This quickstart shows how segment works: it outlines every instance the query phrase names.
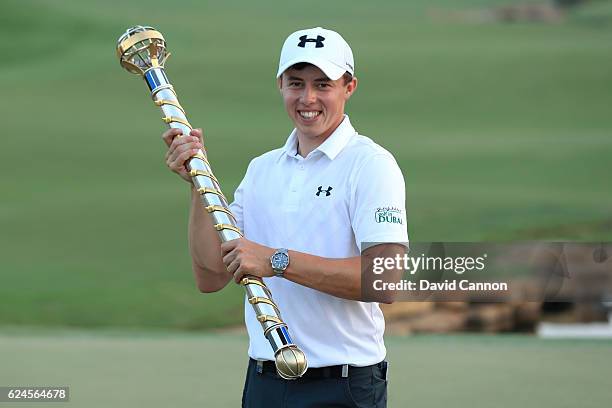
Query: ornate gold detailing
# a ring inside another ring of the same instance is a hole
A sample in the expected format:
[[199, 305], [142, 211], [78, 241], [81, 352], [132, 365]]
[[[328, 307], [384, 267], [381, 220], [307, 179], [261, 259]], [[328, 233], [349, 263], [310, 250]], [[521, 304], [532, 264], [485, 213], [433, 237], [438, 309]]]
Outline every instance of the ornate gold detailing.
[[272, 322], [281, 324], [284, 322], [278, 318], [274, 316], [266, 315], [258, 315], [257, 318], [258, 321], [262, 323], [266, 322], [267, 321], [272, 321]]
[[157, 47], [154, 42], [150, 42], [149, 47], [148, 45], [150, 59], [151, 61], [151, 66], [155, 68], [160, 66], [159, 63], [158, 56]]
[[263, 281], [260, 280], [252, 277], [246, 277], [241, 280], [240, 284], [243, 285], [253, 284], [262, 287], [270, 298], [272, 298], [271, 294], [268, 288]]
[[275, 303], [270, 300], [270, 299], [262, 297], [255, 297], [255, 296], [248, 299], [249, 303], [253, 304], [260, 303], [265, 303], [274, 306], [276, 306]]
[[187, 126], [191, 129], [192, 129], [192, 127], [189, 122], [183, 119], [176, 117], [163, 117], [162, 120], [167, 124], [174, 122], [183, 124]]
[[261, 281], [257, 279], [246, 277], [240, 281], [240, 285], [254, 284], [258, 285], [267, 289], [267, 286]]
[[261, 281], [252, 277], [244, 277], [240, 282], [240, 284], [244, 286], [249, 284], [253, 284], [261, 287], [265, 292], [271, 300], [272, 296], [267, 286]]
[[170, 54], [166, 49], [166, 44], [163, 35], [151, 27], [141, 26], [135, 26], [127, 30], [118, 40], [116, 51], [122, 66], [131, 73], [137, 74], [144, 76], [148, 69], [155, 68], [162, 68]]
[[142, 71], [137, 65], [133, 63], [128, 60], [121, 60], [120, 63], [126, 70], [132, 73], [138, 73]]
[[159, 100], [155, 100], [154, 102], [156, 106], [169, 105], [171, 105], [177, 108], [183, 112], [185, 115], [185, 112], [181, 105], [176, 101], [165, 99], [161, 99]]
[[296, 345], [289, 345], [279, 349], [275, 354], [275, 363], [278, 375], [285, 379], [292, 380], [301, 377], [306, 372], [308, 365], [305, 355]]
[[232, 226], [234, 225], [226, 224], [215, 224], [214, 227], [217, 231], [221, 231], [225, 229], [231, 230], [236, 232], [237, 233], [241, 236], [242, 236], [242, 232], [236, 227]]
[[273, 307], [277, 314], [278, 315], [280, 316], [280, 312], [276, 304], [271, 300], [267, 298], [263, 297], [255, 297], [255, 296], [248, 299], [249, 303], [252, 304], [262, 303], [267, 304]]
[[148, 30], [133, 34], [120, 43], [117, 48], [117, 54], [120, 59], [124, 53], [134, 45], [141, 41], [158, 39], [157, 40], [165, 41], [163, 35], [157, 31], [153, 30]]
[[[193, 177], [196, 176], [203, 176], [211, 178], [216, 181], [217, 181], [215, 176], [211, 173], [205, 170], [193, 169], [189, 170], [189, 175]], [[192, 156], [192, 158], [195, 157], [202, 159], [201, 156]]]
[[220, 197], [226, 202], [227, 202], [227, 200], [221, 191], [211, 188], [206, 187], [202, 187], [197, 190], [199, 194], [204, 194], [208, 193], [215, 194]]
[[189, 174], [193, 177], [196, 176], [202, 176], [207, 177], [219, 184], [218, 180], [216, 178], [212, 173], [202, 170], [196, 170], [192, 169]]
[[210, 205], [205, 207], [205, 210], [210, 213], [216, 211], [224, 212], [225, 213], [235, 220], [235, 218], [234, 216], [229, 209], [223, 206], [215, 205]]

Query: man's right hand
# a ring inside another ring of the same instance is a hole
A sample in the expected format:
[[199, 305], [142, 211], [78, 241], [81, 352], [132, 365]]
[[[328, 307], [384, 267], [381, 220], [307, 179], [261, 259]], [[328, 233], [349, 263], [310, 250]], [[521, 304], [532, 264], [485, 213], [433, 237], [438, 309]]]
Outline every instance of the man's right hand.
[[187, 182], [193, 182], [186, 168], [186, 164], [190, 157], [194, 156], [200, 149], [204, 151], [203, 142], [202, 129], [192, 129], [188, 136], [176, 137], [182, 134], [182, 130], [171, 128], [162, 134], [162, 139], [169, 148], [165, 156], [166, 165], [171, 170], [176, 173]]

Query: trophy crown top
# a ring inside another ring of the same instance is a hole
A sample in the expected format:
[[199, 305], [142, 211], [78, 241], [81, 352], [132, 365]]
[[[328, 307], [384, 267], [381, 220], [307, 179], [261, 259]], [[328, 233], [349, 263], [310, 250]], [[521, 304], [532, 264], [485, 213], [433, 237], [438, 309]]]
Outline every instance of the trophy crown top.
[[137, 25], [128, 29], [118, 38], [116, 52], [122, 66], [131, 73], [143, 75], [149, 69], [155, 67], [163, 67], [165, 62], [170, 55], [166, 48], [166, 43], [164, 38], [160, 32], [149, 26], [145, 26]]

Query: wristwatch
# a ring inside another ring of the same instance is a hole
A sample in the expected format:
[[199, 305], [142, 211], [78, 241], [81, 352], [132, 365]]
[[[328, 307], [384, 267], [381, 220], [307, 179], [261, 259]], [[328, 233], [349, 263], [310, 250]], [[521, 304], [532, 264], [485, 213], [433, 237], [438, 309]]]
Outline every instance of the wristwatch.
[[288, 250], [284, 248], [281, 248], [276, 250], [274, 254], [270, 258], [271, 266], [277, 277], [283, 277], [284, 273], [287, 268], [289, 264], [289, 257]]

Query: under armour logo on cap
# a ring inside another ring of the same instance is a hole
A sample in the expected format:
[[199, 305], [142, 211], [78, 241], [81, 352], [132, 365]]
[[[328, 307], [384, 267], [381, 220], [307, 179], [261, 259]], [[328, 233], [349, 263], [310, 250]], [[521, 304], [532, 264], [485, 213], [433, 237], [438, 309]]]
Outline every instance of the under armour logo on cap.
[[319, 186], [317, 191], [316, 196], [320, 196], [321, 193], [324, 192], [326, 193], [326, 196], [330, 196], [331, 194], [331, 190], [333, 189], [330, 185], [327, 190], [323, 190], [322, 187], [323, 186]]
[[277, 74], [277, 78], [280, 78], [283, 73], [294, 65], [302, 63], [312, 64], [320, 69], [330, 80], [334, 81], [340, 78], [347, 72], [351, 75], [355, 74], [355, 65], [352, 51], [347, 43], [341, 35], [334, 31], [319, 27], [314, 27], [294, 32], [287, 37], [282, 47]]
[[316, 43], [315, 48], [320, 48], [324, 47], [323, 41], [326, 39], [322, 36], [318, 35], [316, 39], [312, 38], [308, 38], [307, 35], [301, 35], [303, 36], [299, 37], [300, 41], [297, 45], [299, 47], [305, 48], [306, 43], [308, 42], [312, 42]]

